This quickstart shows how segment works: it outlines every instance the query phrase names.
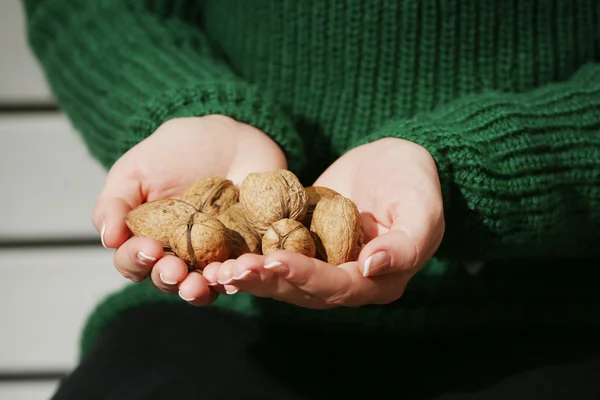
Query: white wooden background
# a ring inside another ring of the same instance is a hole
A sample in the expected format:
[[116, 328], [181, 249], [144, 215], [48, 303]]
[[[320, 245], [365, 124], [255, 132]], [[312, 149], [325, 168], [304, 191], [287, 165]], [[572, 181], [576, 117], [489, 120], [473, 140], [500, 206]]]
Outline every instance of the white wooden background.
[[[91, 224], [91, 210], [106, 173], [89, 155], [85, 147], [64, 116], [57, 112], [6, 112], [13, 107], [53, 103], [41, 71], [27, 47], [21, 0], [0, 0], [0, 400], [49, 400], [58, 385], [57, 375], [70, 372], [76, 365], [79, 334], [86, 317], [97, 302], [110, 292], [126, 283], [112, 266], [113, 252], [101, 247], [98, 235]], [[90, 240], [90, 245], [74, 246], [67, 243]]]

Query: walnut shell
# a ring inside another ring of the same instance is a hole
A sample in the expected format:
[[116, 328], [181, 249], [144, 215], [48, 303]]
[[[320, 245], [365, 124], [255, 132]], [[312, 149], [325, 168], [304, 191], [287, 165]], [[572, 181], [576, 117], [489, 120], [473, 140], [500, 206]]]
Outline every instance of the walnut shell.
[[218, 215], [239, 201], [239, 189], [235, 187], [232, 181], [224, 178], [215, 177], [202, 180], [195, 183], [187, 188], [180, 199], [190, 204], [202, 213], [214, 216]]
[[262, 251], [264, 255], [280, 250], [285, 250], [303, 254], [309, 257], [314, 258], [316, 254], [316, 245], [310, 232], [301, 222], [291, 219], [283, 219], [272, 224], [265, 234], [262, 239]]
[[181, 200], [169, 199], [162, 199], [149, 202], [143, 204], [130, 211], [124, 218], [126, 224], [131, 231], [135, 236], [152, 238], [160, 242], [164, 248], [169, 248], [169, 235], [173, 226], [180, 220], [186, 221], [196, 210], [193, 206]]
[[202, 270], [209, 263], [217, 261], [221, 262], [226, 261], [229, 257], [231, 245], [231, 240], [228, 229], [215, 217], [197, 212], [186, 220], [180, 221], [173, 228], [170, 235], [170, 245], [176, 255], [187, 263], [190, 267]]
[[307, 212], [306, 216], [304, 220], [304, 224], [306, 227], [310, 227], [312, 216], [314, 209], [321, 198], [322, 197], [332, 197], [340, 194], [333, 190], [326, 187], [318, 186], [311, 186], [305, 188], [308, 203]]
[[245, 212], [241, 203], [237, 203], [226, 210], [217, 217], [230, 231], [230, 235], [232, 240], [232, 245], [230, 257], [232, 258], [236, 258], [245, 253], [250, 253], [261, 254], [261, 244], [260, 237], [250, 226], [245, 216]]
[[332, 197], [322, 197], [314, 209], [310, 230], [315, 233], [318, 257], [335, 266], [348, 262], [356, 260], [363, 244], [364, 236], [360, 214], [355, 204], [349, 199], [341, 195], [336, 195]]
[[304, 188], [296, 176], [288, 170], [279, 170], [271, 172], [251, 173], [245, 178], [240, 187], [240, 202], [244, 208], [246, 216], [252, 228], [262, 236], [273, 223], [286, 218], [303, 221], [306, 215], [308, 205], [307, 198]]

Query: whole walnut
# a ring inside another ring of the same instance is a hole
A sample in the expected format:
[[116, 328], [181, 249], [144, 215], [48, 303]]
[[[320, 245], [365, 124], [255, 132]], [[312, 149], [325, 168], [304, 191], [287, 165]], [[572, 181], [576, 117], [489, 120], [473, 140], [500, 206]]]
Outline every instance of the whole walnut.
[[330, 198], [336, 195], [339, 195], [339, 193], [330, 188], [319, 186], [311, 186], [305, 188], [308, 203], [307, 212], [306, 216], [304, 220], [304, 224], [306, 227], [310, 227], [313, 212], [317, 204], [322, 197], [328, 197]]
[[356, 260], [363, 245], [364, 235], [362, 223], [360, 214], [355, 204], [349, 199], [341, 195], [336, 195], [331, 197], [322, 197], [317, 204], [314, 210], [310, 227], [310, 231], [314, 232], [317, 249], [317, 255], [323, 260], [334, 266]]
[[240, 185], [240, 202], [243, 206], [248, 221], [251, 227], [261, 236], [266, 232], [273, 223], [286, 218], [303, 221], [306, 215], [308, 205], [307, 198], [304, 188], [296, 176], [288, 170], [280, 170], [271, 172], [250, 173]]
[[229, 230], [215, 217], [197, 212], [185, 220], [179, 220], [173, 228], [170, 234], [170, 245], [173, 251], [178, 257], [186, 262], [190, 267], [202, 270], [208, 264], [216, 261], [223, 262], [229, 259], [230, 251], [232, 244]]
[[239, 189], [235, 187], [232, 181], [227, 179], [217, 177], [213, 177], [199, 181], [188, 187], [184, 192], [181, 199], [195, 207], [200, 212], [213, 216], [218, 215], [239, 201]]
[[126, 224], [131, 231], [135, 236], [151, 238], [158, 241], [162, 244], [163, 248], [168, 249], [170, 245], [169, 238], [172, 229], [180, 220], [185, 222], [197, 211], [192, 205], [180, 200], [170, 199], [162, 199], [144, 203], [130, 211], [124, 218]]
[[261, 242], [260, 237], [250, 226], [246, 218], [244, 209], [241, 203], [237, 203], [220, 214], [217, 218], [229, 229], [232, 242], [230, 258], [236, 258], [243, 254], [248, 253], [261, 254]]
[[279, 250], [284, 250], [299, 253], [314, 258], [316, 254], [316, 248], [315, 243], [310, 232], [301, 222], [291, 219], [283, 219], [272, 224], [265, 234], [262, 239], [262, 253], [266, 255]]

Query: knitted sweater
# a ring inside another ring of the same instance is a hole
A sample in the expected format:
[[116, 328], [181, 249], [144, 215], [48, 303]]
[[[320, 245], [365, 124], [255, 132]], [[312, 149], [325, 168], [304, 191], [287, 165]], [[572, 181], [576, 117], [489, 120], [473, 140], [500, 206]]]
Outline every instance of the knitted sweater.
[[[40, 62], [55, 97], [93, 154], [106, 168], [165, 121], [177, 117], [224, 114], [259, 128], [281, 145], [291, 169], [308, 185], [335, 159], [356, 146], [385, 137], [397, 137], [415, 142], [430, 150], [439, 168], [447, 225], [446, 237], [435, 258], [412, 280], [404, 296], [392, 305], [315, 311], [241, 294], [221, 297], [215, 305], [274, 321], [319, 329], [390, 330], [400, 335], [532, 326], [600, 327], [600, 293], [598, 289], [600, 257], [600, 0], [403, 0], [399, 1], [369, 0], [24, 0], [30, 45]], [[145, 282], [131, 285], [103, 301], [89, 319], [81, 341], [84, 353], [113, 319], [133, 307], [154, 302], [181, 301], [177, 296], [163, 295]], [[470, 277], [456, 262], [463, 260], [482, 260], [490, 262], [480, 275]]]

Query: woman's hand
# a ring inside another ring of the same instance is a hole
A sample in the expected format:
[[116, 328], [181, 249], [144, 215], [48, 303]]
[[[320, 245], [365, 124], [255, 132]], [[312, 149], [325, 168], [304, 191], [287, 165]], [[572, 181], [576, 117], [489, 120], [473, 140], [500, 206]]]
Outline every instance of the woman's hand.
[[274, 141], [257, 129], [224, 116], [212, 115], [211, 116], [176, 119], [164, 123], [150, 136], [131, 149], [118, 160], [110, 170], [93, 212], [93, 223], [100, 233], [104, 247], [116, 249], [114, 263], [122, 275], [134, 281], [140, 281], [149, 276], [156, 287], [165, 293], [178, 293], [193, 305], [205, 305], [215, 300], [218, 294], [209, 288], [199, 272], [188, 272], [188, 268], [183, 261], [172, 255], [164, 255], [160, 242], [147, 238], [132, 237], [123, 218], [131, 210], [144, 202], [167, 198], [178, 198], [190, 184], [202, 179], [216, 176], [230, 178], [237, 186], [249, 173], [274, 170], [287, 167], [285, 156]]
[[358, 262], [349, 262], [336, 268], [324, 262], [289, 252], [276, 252], [267, 256], [245, 255], [236, 260], [210, 264], [204, 271], [205, 280], [214, 286], [231, 285], [260, 297], [268, 297], [302, 306], [319, 309], [341, 306], [359, 306], [369, 304], [388, 304], [400, 298], [409, 280], [435, 253], [441, 242], [445, 228], [440, 184], [434, 160], [423, 147], [401, 139], [385, 138], [356, 148], [342, 156], [324, 172], [314, 185], [328, 187], [353, 200], [361, 213], [367, 243], [361, 251]]

